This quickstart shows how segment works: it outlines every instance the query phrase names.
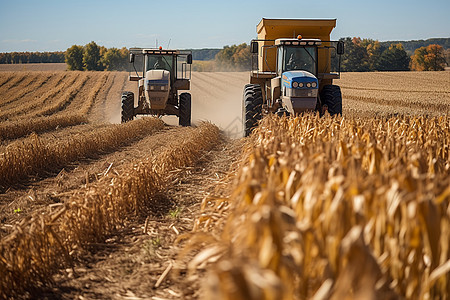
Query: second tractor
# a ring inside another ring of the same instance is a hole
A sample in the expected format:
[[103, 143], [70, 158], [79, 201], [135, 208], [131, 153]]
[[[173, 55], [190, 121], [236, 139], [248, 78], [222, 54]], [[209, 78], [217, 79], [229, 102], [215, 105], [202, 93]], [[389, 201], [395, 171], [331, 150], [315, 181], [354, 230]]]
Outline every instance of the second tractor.
[[336, 25], [336, 19], [317, 20], [305, 19], [262, 19], [257, 26], [258, 38], [251, 41], [252, 67], [250, 78], [250, 83], [245, 86], [243, 96], [243, 119], [244, 135], [248, 136], [256, 126], [264, 113], [276, 113], [280, 115], [297, 115], [307, 111], [316, 111], [321, 115], [328, 111], [331, 115], [342, 114], [342, 99], [340, 87], [333, 84], [333, 79], [340, 79], [340, 57], [344, 52], [344, 44], [340, 41], [330, 41], [330, 33]]
[[[145, 114], [158, 116], [169, 115], [176, 115], [179, 119], [179, 125], [184, 126], [191, 126], [191, 94], [187, 92], [183, 92], [179, 94], [179, 91], [186, 91], [190, 90], [192, 55], [190, 51], [170, 50], [166, 50], [161, 48], [130, 48], [130, 60], [136, 75], [129, 76], [129, 81], [138, 81], [137, 106], [135, 107], [134, 93], [129, 91], [122, 93], [122, 123], [130, 121], [136, 116], [140, 114]], [[136, 57], [140, 57], [142, 64], [140, 73], [135, 66], [135, 61]]]

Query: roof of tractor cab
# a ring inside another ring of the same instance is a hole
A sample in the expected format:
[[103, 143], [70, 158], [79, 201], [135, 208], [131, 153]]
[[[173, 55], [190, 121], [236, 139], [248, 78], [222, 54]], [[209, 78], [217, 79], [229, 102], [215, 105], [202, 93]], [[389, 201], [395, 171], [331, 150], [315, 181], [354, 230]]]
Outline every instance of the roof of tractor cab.
[[319, 39], [305, 39], [281, 38], [275, 40], [275, 45], [284, 45], [303, 46], [318, 46], [322, 44], [322, 41]]
[[137, 54], [143, 54], [162, 55], [176, 55], [183, 54], [178, 50], [169, 49], [149, 48], [130, 48], [130, 52]]

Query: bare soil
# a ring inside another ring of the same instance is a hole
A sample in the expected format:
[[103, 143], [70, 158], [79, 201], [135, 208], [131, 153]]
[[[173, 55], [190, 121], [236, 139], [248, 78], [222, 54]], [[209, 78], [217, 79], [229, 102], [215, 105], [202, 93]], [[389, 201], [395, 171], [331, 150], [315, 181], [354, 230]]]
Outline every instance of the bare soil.
[[[179, 172], [176, 179], [167, 189], [157, 196], [161, 204], [156, 207], [151, 208], [151, 214], [134, 217], [127, 226], [105, 239], [104, 243], [93, 244], [88, 255], [81, 261], [77, 262], [75, 266], [62, 271], [56, 275], [54, 285], [41, 293], [33, 295], [43, 299], [153, 299], [185, 299], [198, 298], [200, 290], [197, 284], [187, 281], [185, 261], [178, 260], [180, 246], [175, 242], [180, 235], [191, 231], [196, 217], [200, 212], [200, 203], [208, 195], [217, 193], [216, 189], [217, 183], [226, 179], [230, 171], [230, 167], [236, 163], [239, 157], [242, 140], [230, 140], [224, 137], [222, 142], [213, 150], [205, 154], [195, 166], [186, 168]], [[174, 265], [158, 287], [154, 287], [170, 264]]]
[[31, 63], [29, 64], [0, 64], [0, 71], [66, 71], [67, 69], [67, 64], [65, 63]]

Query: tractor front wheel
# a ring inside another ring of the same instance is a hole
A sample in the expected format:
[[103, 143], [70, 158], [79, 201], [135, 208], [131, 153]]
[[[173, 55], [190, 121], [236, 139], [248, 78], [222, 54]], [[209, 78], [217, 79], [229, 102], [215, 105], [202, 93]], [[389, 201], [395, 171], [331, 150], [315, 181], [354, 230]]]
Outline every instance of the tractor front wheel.
[[179, 125], [182, 126], [191, 126], [191, 94], [187, 93], [181, 93], [179, 97]]
[[122, 107], [121, 122], [124, 123], [133, 120], [134, 116], [134, 93], [132, 92], [123, 92], [121, 97], [122, 101]]
[[261, 87], [259, 84], [247, 84], [244, 89], [243, 98], [243, 128], [245, 137], [249, 136], [254, 129], [258, 125], [258, 121], [262, 119], [262, 107], [263, 101]]
[[320, 94], [321, 104], [322, 102], [322, 108], [324, 108], [326, 104], [326, 109], [329, 113], [331, 115], [339, 114], [342, 115], [342, 96], [340, 87], [336, 85], [325, 85], [322, 90]]

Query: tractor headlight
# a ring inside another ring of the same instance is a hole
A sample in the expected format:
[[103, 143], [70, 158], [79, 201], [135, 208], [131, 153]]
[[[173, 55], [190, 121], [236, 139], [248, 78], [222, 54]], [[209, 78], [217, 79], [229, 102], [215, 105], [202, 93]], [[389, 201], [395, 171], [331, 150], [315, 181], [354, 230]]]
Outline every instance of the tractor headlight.
[[303, 87], [304, 85], [304, 83], [300, 82], [299, 85], [299, 87]]
[[150, 86], [150, 90], [154, 90], [155, 88], [155, 86]]
[[306, 85], [306, 87], [310, 88], [311, 87], [311, 83], [309, 81]]
[[317, 83], [315, 82], [314, 82], [310, 85], [314, 88], [317, 87]]
[[294, 81], [292, 84], [293, 87], [296, 88], [297, 88], [299, 84], [297, 84], [299, 83]]

